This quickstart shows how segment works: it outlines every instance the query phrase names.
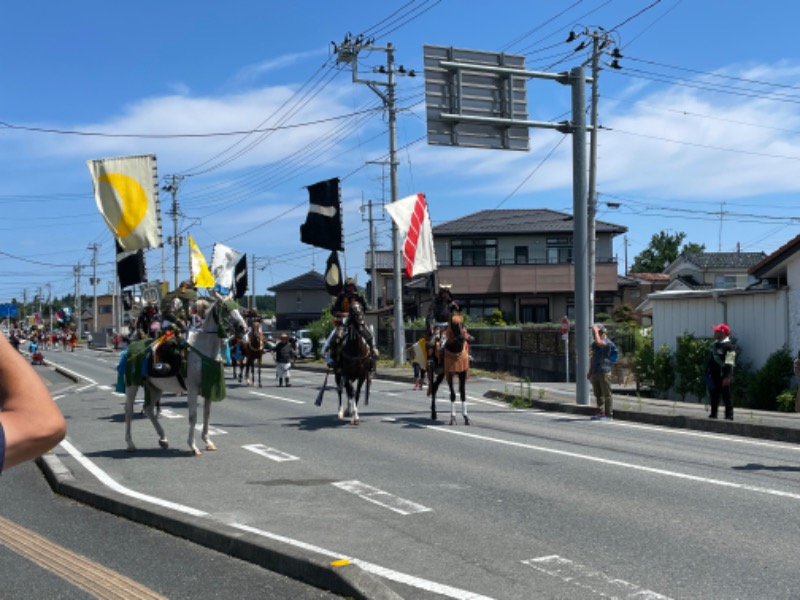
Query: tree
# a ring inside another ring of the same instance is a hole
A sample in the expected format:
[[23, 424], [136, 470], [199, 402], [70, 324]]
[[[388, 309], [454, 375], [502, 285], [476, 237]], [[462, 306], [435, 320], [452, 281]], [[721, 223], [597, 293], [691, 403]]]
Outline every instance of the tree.
[[[629, 272], [650, 273], [657, 273], [662, 271], [679, 256], [679, 249], [687, 234], [681, 232], [672, 234], [662, 231], [653, 235], [648, 247], [635, 257]], [[703, 252], [706, 246], [692, 243], [683, 246], [683, 252], [692, 253]]]

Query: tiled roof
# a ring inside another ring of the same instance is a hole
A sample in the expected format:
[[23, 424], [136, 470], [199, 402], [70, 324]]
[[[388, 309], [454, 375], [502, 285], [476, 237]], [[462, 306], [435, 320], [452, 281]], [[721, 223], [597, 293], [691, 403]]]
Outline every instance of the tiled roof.
[[689, 275], [681, 275], [674, 278], [690, 289], [695, 290], [711, 289], [714, 287], [710, 284], [698, 282], [695, 278]]
[[[571, 215], [546, 209], [486, 209], [433, 227], [433, 237], [440, 236], [471, 235], [504, 235], [560, 233], [571, 234], [574, 228], [574, 219]], [[628, 228], [601, 221], [595, 221], [595, 229], [597, 233], [605, 233], [615, 235], [627, 232]]]
[[324, 290], [326, 289], [324, 276], [316, 271], [309, 271], [309, 272], [271, 287], [267, 290], [276, 292], [279, 291], [310, 290]]
[[647, 273], [629, 272], [627, 276], [631, 278], [649, 282], [653, 283], [656, 282], [668, 282], [670, 279], [670, 275], [666, 273]]
[[800, 234], [782, 246], [777, 250], [757, 263], [751, 266], [748, 273], [759, 277], [764, 277], [768, 272], [776, 267], [788, 258], [800, 250]]
[[684, 253], [683, 256], [686, 261], [702, 269], [748, 269], [762, 260], [767, 256], [764, 252], [718, 252], [716, 253]]

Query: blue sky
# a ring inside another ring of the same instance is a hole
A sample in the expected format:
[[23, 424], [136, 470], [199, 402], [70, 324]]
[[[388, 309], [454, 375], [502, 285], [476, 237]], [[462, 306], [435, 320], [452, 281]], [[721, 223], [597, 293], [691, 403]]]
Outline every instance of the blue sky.
[[[213, 243], [219, 241], [257, 258], [256, 292], [324, 265], [327, 252], [300, 243], [299, 227], [307, 215], [307, 185], [340, 176], [345, 210], [346, 270], [365, 284], [364, 259], [370, 231], [358, 208], [366, 201], [390, 200], [388, 170], [374, 163], [387, 160], [388, 135], [379, 97], [366, 86], [353, 83], [349, 66], [336, 65], [331, 47], [349, 32], [376, 35], [376, 45], [394, 44], [396, 63], [419, 72], [417, 78], [398, 77], [399, 197], [425, 192], [434, 225], [486, 208], [545, 208], [572, 213], [571, 138], [553, 130], [532, 130], [530, 153], [434, 147], [425, 142], [422, 48], [428, 44], [525, 55], [528, 70], [565, 72], [589, 58], [566, 41], [569, 32], [600, 27], [612, 32], [623, 55], [622, 70], [602, 69], [599, 83], [598, 218], [629, 228], [614, 244], [621, 270], [662, 230], [687, 233], [686, 241], [704, 244], [709, 251], [773, 251], [798, 234], [797, 169], [800, 164], [800, 63], [794, 33], [800, 6], [775, 0], [714, 2], [697, 0], [510, 0], [501, 4], [470, 0], [312, 2], [194, 1], [111, 3], [91, 0], [79, 3], [13, 3], [5, 7], [0, 29], [0, 261], [0, 304], [42, 291], [57, 296], [74, 291], [74, 265], [82, 264], [81, 291], [91, 294], [91, 245], [98, 244], [99, 294], [113, 277], [114, 242], [95, 205], [86, 159], [156, 153], [160, 177], [185, 174], [180, 190], [180, 232], [191, 234], [210, 262]], [[569, 88], [539, 80], [528, 85], [531, 119], [550, 121], [569, 119]], [[172, 278], [172, 249], [147, 251], [149, 279]], [[379, 248], [391, 249], [389, 217], [376, 209]], [[361, 53], [362, 77], [386, 61], [384, 52]], [[165, 235], [171, 233], [170, 195], [161, 193]], [[292, 126], [264, 135], [234, 134], [279, 124]], [[182, 253], [182, 276], [188, 273], [188, 251]]]

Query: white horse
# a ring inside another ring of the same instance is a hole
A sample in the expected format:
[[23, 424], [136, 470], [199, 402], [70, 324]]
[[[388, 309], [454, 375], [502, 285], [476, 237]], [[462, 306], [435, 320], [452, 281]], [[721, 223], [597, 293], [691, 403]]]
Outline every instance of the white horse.
[[[226, 334], [220, 325], [226, 320], [241, 333], [247, 325], [230, 298], [211, 291], [211, 302], [201, 298], [196, 304], [197, 314], [201, 321], [199, 326], [189, 331], [187, 341], [187, 374], [185, 380], [189, 417], [188, 445], [192, 454], [196, 456], [202, 455], [195, 443], [198, 397], [201, 393], [202, 372], [222, 368], [222, 359], [219, 351], [224, 348]], [[135, 370], [141, 367], [145, 351], [153, 344], [148, 340], [142, 340], [131, 345], [128, 350], [126, 379], [125, 436], [128, 451], [137, 451], [131, 433], [134, 400], [140, 386], [146, 386], [150, 399], [144, 409], [159, 437], [159, 445], [163, 448], [168, 448], [169, 444], [164, 431], [153, 409], [158, 403], [163, 392], [182, 393], [184, 389], [177, 376], [159, 377], [148, 377], [141, 382]], [[218, 449], [208, 436], [211, 400], [204, 396], [202, 438], [208, 452]], [[224, 386], [224, 371], [220, 385]]]

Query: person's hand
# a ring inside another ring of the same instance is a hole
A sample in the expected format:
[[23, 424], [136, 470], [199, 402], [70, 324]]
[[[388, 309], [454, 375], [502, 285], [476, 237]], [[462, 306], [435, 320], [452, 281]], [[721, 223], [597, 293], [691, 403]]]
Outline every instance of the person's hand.
[[722, 379], [722, 386], [725, 387], [730, 386], [732, 378], [730, 377], [732, 376], [727, 376]]

